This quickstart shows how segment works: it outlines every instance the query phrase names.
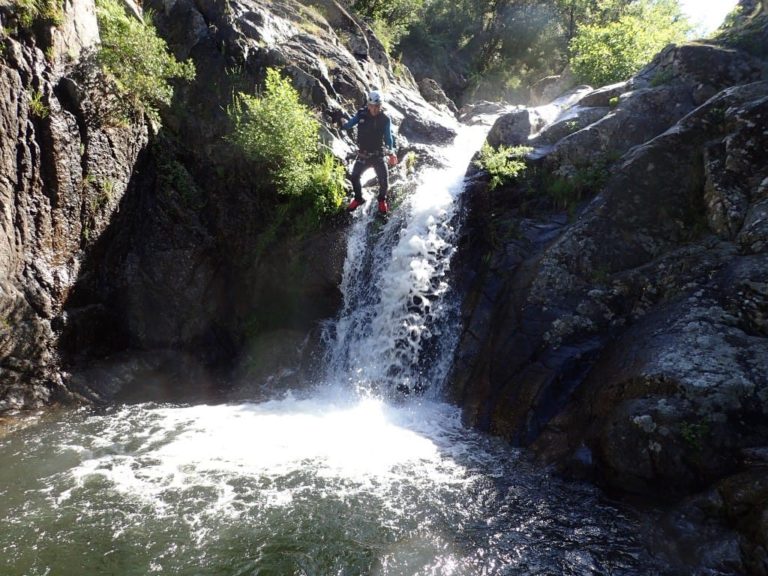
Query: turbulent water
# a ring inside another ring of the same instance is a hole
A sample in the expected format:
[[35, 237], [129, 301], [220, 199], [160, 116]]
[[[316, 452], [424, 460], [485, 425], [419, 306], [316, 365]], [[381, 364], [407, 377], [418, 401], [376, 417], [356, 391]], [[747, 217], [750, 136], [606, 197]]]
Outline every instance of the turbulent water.
[[483, 138], [483, 129], [466, 129], [446, 152], [442, 167], [424, 171], [419, 182], [395, 194], [393, 215], [385, 224], [372, 219], [372, 206], [356, 215], [350, 233], [343, 289], [346, 302], [338, 320], [327, 327], [328, 357], [324, 382], [308, 391], [258, 404], [120, 406], [101, 412], [85, 409], [49, 414], [33, 425], [0, 437], [0, 575], [71, 575], [471, 575], [650, 574], [637, 539], [637, 520], [606, 502], [589, 486], [562, 483], [529, 465], [519, 453], [499, 441], [463, 428], [458, 410], [441, 401], [440, 387], [455, 339], [456, 315], [448, 280], [463, 172]]

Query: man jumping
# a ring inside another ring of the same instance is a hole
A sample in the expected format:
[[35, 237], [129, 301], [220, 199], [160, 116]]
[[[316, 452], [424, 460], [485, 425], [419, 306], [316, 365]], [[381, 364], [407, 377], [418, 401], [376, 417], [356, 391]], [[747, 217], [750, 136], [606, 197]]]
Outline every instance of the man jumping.
[[388, 184], [387, 162], [391, 167], [397, 164], [397, 157], [394, 151], [394, 139], [391, 127], [391, 120], [382, 110], [382, 97], [379, 91], [371, 91], [367, 97], [367, 106], [358, 110], [354, 116], [340, 126], [344, 130], [348, 130], [358, 125], [357, 135], [358, 153], [350, 177], [355, 197], [346, 209], [351, 212], [363, 204], [361, 181], [361, 175], [367, 168], [372, 167], [375, 171], [379, 183], [378, 208], [380, 214], [388, 214], [387, 200]]

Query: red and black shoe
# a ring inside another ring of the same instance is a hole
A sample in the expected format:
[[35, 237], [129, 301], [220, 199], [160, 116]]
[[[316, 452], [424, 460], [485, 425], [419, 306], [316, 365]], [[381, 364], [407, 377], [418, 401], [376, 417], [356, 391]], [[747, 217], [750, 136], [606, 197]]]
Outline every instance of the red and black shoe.
[[355, 210], [359, 207], [364, 204], [364, 201], [361, 199], [354, 198], [348, 206], [347, 209], [348, 212], [351, 212]]
[[384, 200], [379, 200], [378, 204], [378, 208], [379, 214], [385, 215], [388, 214], [389, 210], [387, 202]]

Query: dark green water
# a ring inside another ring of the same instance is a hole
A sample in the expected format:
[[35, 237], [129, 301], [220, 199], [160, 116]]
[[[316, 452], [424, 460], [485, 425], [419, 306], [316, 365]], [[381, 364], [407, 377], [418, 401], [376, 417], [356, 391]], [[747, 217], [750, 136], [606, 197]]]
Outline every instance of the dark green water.
[[306, 575], [649, 574], [636, 541], [637, 524], [587, 486], [567, 485], [529, 468], [514, 451], [497, 441], [462, 428], [456, 408], [431, 401], [396, 407], [376, 400], [340, 401], [327, 396], [299, 400], [290, 398], [261, 404], [180, 407], [143, 405], [118, 408], [104, 414], [84, 410], [60, 412], [0, 440], [0, 572], [3, 576], [68, 575]]

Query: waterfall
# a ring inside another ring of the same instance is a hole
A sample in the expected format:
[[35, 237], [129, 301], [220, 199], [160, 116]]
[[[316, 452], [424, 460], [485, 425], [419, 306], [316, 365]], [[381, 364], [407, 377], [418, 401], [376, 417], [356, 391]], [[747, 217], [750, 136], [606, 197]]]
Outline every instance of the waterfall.
[[421, 391], [430, 388], [432, 397], [439, 395], [439, 386], [447, 372], [456, 337], [456, 316], [447, 276], [455, 249], [456, 226], [460, 223], [455, 201], [463, 190], [465, 172], [473, 154], [481, 147], [489, 126], [464, 126], [452, 145], [441, 150], [435, 165], [425, 169], [411, 182], [393, 194], [393, 216], [384, 224], [373, 215], [375, 202], [369, 201], [365, 210], [358, 210], [349, 234], [342, 286], [344, 302], [339, 318], [326, 329], [327, 359], [327, 381], [348, 386], [361, 393], [374, 393], [387, 397], [399, 392]]
[[[170, 574], [202, 576], [269, 574], [341, 575], [350, 574], [463, 576], [521, 574], [647, 574], [648, 565], [637, 543], [637, 521], [604, 501], [591, 486], [566, 484], [536, 469], [503, 441], [463, 427], [459, 408], [441, 401], [439, 388], [451, 358], [458, 322], [448, 278], [458, 223], [457, 204], [466, 167], [488, 128], [463, 128], [455, 142], [405, 190], [394, 193], [392, 217], [382, 225], [373, 214], [374, 201], [354, 215], [349, 234], [343, 284], [344, 308], [326, 330], [327, 356], [325, 385], [266, 401], [189, 406], [145, 404], [58, 411], [25, 430], [0, 438], [0, 518], [0, 573], [4, 576], [108, 574]], [[427, 387], [428, 391], [397, 403], [387, 398]]]

